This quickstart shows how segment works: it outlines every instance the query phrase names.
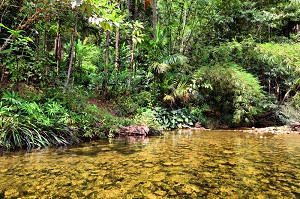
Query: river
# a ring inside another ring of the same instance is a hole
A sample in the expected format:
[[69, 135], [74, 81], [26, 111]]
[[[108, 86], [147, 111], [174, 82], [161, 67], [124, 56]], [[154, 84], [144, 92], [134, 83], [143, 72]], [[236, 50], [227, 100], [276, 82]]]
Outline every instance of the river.
[[182, 130], [167, 132], [164, 136], [143, 138], [118, 139], [86, 143], [75, 147], [42, 149], [29, 152], [4, 152], [0, 157], [0, 198], [43, 198], [47, 199], [56, 198], [123, 198], [127, 199], [140, 198], [231, 198], [256, 198], [260, 199], [265, 198], [300, 198], [300, 136], [290, 135], [281, 136], [269, 135], [263, 136], [234, 131], [209, 131]]

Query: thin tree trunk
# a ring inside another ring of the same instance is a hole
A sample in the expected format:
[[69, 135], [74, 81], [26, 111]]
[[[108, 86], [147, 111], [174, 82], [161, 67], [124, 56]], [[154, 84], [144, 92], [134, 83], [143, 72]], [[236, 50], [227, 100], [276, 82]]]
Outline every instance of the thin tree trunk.
[[65, 87], [69, 87], [68, 86], [70, 79], [71, 72], [73, 63], [74, 54], [75, 48], [74, 43], [76, 31], [76, 27], [75, 25], [74, 33], [72, 33], [71, 38], [71, 42], [70, 40], [71, 45], [69, 57], [69, 60], [68, 71], [66, 80]]
[[281, 99], [280, 105], [283, 105], [290, 92], [293, 90], [289, 89], [285, 94], [282, 100]]
[[56, 73], [58, 76], [59, 70], [59, 64], [62, 58], [62, 51], [61, 53], [62, 47], [61, 41], [60, 28], [60, 19], [57, 24], [57, 34], [55, 39], [54, 50], [54, 56], [57, 67], [56, 65]]
[[5, 68], [0, 62], [0, 66], [2, 70], [1, 71], [2, 74], [1, 75], [0, 86], [3, 82], [3, 81], [5, 73]]
[[132, 41], [132, 49], [130, 61], [130, 70], [132, 73], [134, 66], [134, 55], [135, 45]]
[[0, 10], [1, 10], [6, 0], [2, 0], [1, 4], [0, 5]]
[[132, 16], [132, 7], [131, 0], [126, 1], [128, 2], [128, 11], [129, 17], [131, 20]]
[[103, 69], [104, 73], [102, 84], [102, 97], [105, 101], [106, 98], [107, 90], [107, 75], [106, 75], [108, 71], [108, 68], [107, 68], [109, 64], [109, 46], [110, 36], [110, 32], [108, 29], [106, 32], [106, 45], [105, 50], [106, 48], [105, 53], [105, 65]]
[[[116, 34], [115, 49], [115, 66], [116, 72], [119, 68], [119, 48], [120, 32], [120, 28], [118, 27]], [[118, 7], [120, 10], [120, 0], [118, 0]]]
[[76, 12], [75, 16], [75, 20], [74, 31], [72, 35], [71, 33], [71, 45], [69, 57], [69, 61], [67, 77], [65, 85], [65, 87], [69, 87], [68, 86], [70, 79], [73, 62], [75, 49], [75, 43], [77, 38], [76, 34], [77, 36], [77, 27], [78, 13]]
[[[110, 36], [110, 32], [108, 29], [106, 32], [106, 43], [105, 47], [106, 45], [105, 56], [105, 60], [106, 66], [108, 66], [109, 62], [109, 46]], [[103, 67], [105, 68], [104, 69], [107, 73], [107, 67]]]
[[171, 2], [167, 4], [167, 9], [169, 13], [168, 19], [168, 23], [169, 37], [169, 50], [168, 54], [170, 55], [172, 52], [172, 30], [171, 23], [171, 19], [172, 13], [171, 15], [172, 11], [172, 5], [171, 7], [172, 2]]
[[156, 0], [152, 0], [152, 15], [153, 31], [153, 40], [156, 41], [156, 35], [157, 19], [157, 11], [156, 7], [157, 9], [157, 4]]
[[185, 32], [186, 24], [187, 16], [187, 12], [185, 7], [183, 7], [183, 24], [182, 31], [181, 40], [180, 49], [180, 53], [183, 53], [184, 49]]
[[138, 18], [138, 9], [139, 11], [138, 4], [138, 0], [135, 0], [134, 5], [134, 14], [133, 12], [134, 16], [134, 20], [137, 20]]
[[119, 47], [120, 33], [120, 29], [119, 27], [116, 33], [116, 37], [115, 48], [115, 69], [118, 70], [119, 68]]

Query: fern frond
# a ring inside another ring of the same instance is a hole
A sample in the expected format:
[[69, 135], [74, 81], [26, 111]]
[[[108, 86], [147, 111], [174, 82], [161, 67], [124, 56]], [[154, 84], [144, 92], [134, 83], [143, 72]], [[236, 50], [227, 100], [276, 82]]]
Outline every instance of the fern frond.
[[183, 65], [188, 64], [188, 60], [189, 61], [187, 57], [181, 54], [176, 54], [168, 56], [167, 57], [163, 59], [163, 63], [170, 65]]
[[161, 74], [167, 72], [171, 67], [170, 65], [163, 63], [154, 62], [151, 67], [151, 68], [157, 72], [159, 74]]

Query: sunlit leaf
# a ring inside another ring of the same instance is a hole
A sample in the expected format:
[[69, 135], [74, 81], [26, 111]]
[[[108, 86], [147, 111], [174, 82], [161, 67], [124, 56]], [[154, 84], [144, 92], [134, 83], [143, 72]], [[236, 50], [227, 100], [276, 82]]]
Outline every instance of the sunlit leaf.
[[90, 4], [87, 4], [86, 6], [86, 10], [89, 17], [90, 16], [92, 15], [92, 9]]

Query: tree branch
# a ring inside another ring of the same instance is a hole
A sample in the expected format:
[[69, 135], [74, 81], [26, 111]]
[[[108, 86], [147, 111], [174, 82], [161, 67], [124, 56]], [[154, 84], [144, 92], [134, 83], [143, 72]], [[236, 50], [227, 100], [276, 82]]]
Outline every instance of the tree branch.
[[285, 94], [282, 100], [281, 101], [280, 105], [283, 105], [290, 92], [293, 90], [289, 89]]
[[2, 0], [1, 4], [0, 5], [0, 10], [1, 10], [6, 0]]
[[[16, 30], [21, 30], [27, 27], [33, 22], [37, 19], [39, 18], [40, 14], [41, 13], [43, 9], [39, 9], [33, 16], [28, 19], [27, 20], [23, 25], [22, 23], [23, 21], [20, 23]], [[4, 44], [2, 46], [1, 45], [0, 52], [4, 50], [7, 46], [9, 43], [9, 41], [15, 39], [15, 37], [12, 33], [6, 40]], [[2, 0], [4, 1], [6, 0]]]

